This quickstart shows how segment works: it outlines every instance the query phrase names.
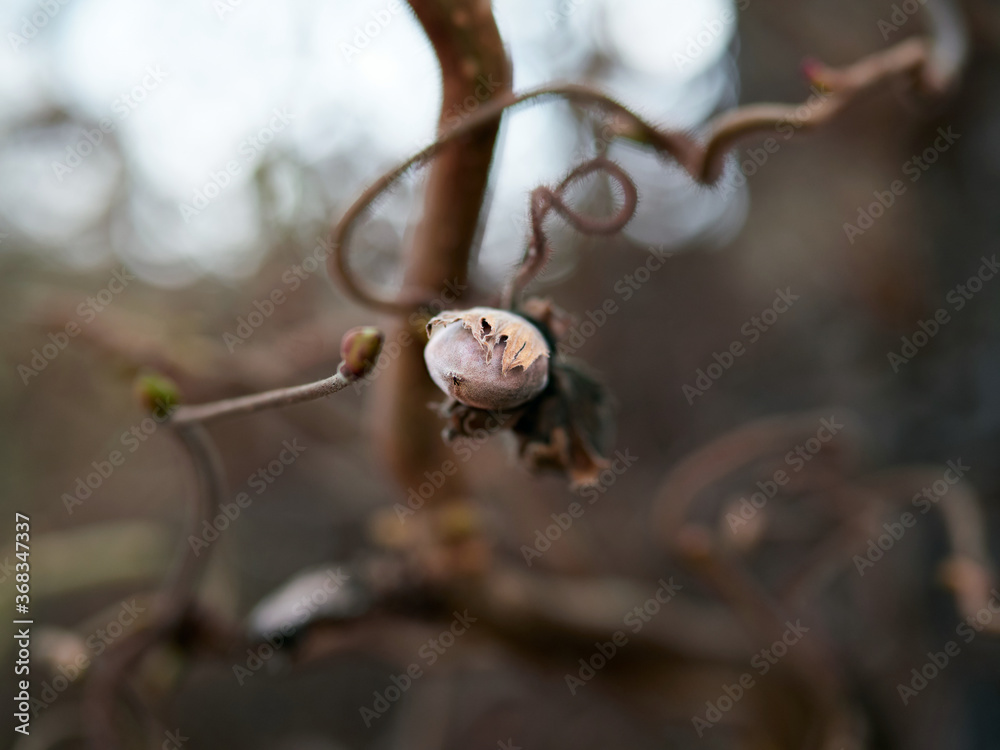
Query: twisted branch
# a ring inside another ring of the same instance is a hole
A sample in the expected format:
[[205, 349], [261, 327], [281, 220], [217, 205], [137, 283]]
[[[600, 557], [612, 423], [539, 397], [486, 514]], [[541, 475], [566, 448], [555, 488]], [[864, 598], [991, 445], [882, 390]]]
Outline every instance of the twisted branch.
[[347, 262], [347, 248], [356, 225], [382, 193], [391, 188], [404, 174], [436, 157], [445, 146], [476, 133], [484, 125], [497, 122], [508, 108], [554, 97], [582, 107], [600, 111], [611, 120], [612, 133], [654, 147], [661, 157], [670, 157], [698, 183], [714, 185], [722, 175], [726, 154], [742, 141], [785, 122], [799, 129], [812, 129], [830, 120], [859, 95], [892, 78], [910, 78], [925, 92], [941, 95], [954, 81], [967, 55], [965, 27], [950, 0], [927, 0], [928, 37], [912, 37], [838, 70], [812, 61], [803, 66], [807, 77], [827, 95], [813, 106], [767, 103], [744, 106], [717, 116], [706, 125], [700, 140], [681, 132], [660, 129], [617, 100], [593, 88], [571, 83], [550, 85], [519, 94], [501, 91], [437, 140], [376, 180], [352, 205], [331, 232], [332, 251], [327, 262], [329, 275], [350, 297], [372, 309], [396, 315], [406, 315], [428, 304], [421, 290], [408, 290], [393, 299], [380, 296], [354, 275]]
[[[634, 214], [638, 199], [636, 187], [624, 170], [616, 164], [600, 156], [579, 166], [554, 188], [538, 187], [532, 192], [530, 207], [532, 234], [518, 270], [503, 290], [501, 307], [511, 308], [517, 296], [543, 269], [551, 256], [552, 249], [544, 230], [544, 223], [550, 212], [554, 211], [565, 219], [568, 224], [581, 233], [601, 235], [612, 234], [621, 230]], [[580, 179], [598, 171], [604, 171], [619, 186], [623, 194], [622, 205], [612, 216], [601, 218], [594, 218], [577, 212], [567, 204], [564, 197], [569, 188]]]

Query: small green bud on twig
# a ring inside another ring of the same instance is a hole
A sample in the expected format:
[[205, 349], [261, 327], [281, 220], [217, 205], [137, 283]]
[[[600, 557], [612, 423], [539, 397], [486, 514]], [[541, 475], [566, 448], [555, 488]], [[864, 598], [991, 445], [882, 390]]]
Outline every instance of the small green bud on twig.
[[156, 417], [165, 417], [180, 403], [180, 396], [178, 386], [173, 381], [165, 376], [155, 373], [137, 376], [134, 385], [134, 391], [142, 406]]

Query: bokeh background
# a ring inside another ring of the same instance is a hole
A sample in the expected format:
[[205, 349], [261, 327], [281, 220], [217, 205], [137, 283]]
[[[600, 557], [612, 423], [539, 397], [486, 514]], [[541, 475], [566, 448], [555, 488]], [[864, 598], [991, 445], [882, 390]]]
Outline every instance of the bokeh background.
[[[397, 2], [68, 0], [9, 0], [0, 7], [0, 357], [0, 485], [5, 518], [20, 510], [32, 517], [33, 617], [52, 631], [36, 652], [38, 684], [50, 679], [45, 654], [115, 618], [122, 602], [155, 591], [181, 533], [191, 473], [166, 431], [154, 431], [78, 506], [63, 498], [145, 418], [131, 390], [135, 375], [146, 368], [170, 374], [191, 403], [320, 378], [335, 365], [341, 331], [379, 320], [335, 291], [322, 268], [295, 272], [366, 184], [432, 140], [441, 97], [434, 55], [409, 11]], [[662, 477], [692, 450], [755, 419], [823, 409], [850, 417], [859, 472], [964, 461], [983, 510], [977, 533], [996, 539], [1000, 403], [1000, 281], [989, 282], [897, 373], [886, 357], [911, 335], [1000, 247], [1000, 10], [990, 2], [969, 2], [972, 54], [956, 92], [934, 101], [891, 85], [866, 95], [829, 126], [785, 139], [759, 165], [741, 148], [717, 189], [701, 188], [638, 146], [603, 142], [587, 116], [562, 103], [546, 103], [509, 113], [504, 121], [473, 279], [486, 290], [502, 283], [523, 251], [529, 191], [604, 150], [633, 176], [641, 193], [638, 214], [620, 237], [586, 239], [562, 229], [538, 290], [581, 319], [610, 297], [621, 308], [575, 354], [601, 373], [620, 405], [616, 444], [640, 458], [537, 565], [551, 571], [591, 571], [652, 581], [676, 570], [649, 539], [649, 517]], [[399, 668], [371, 653], [350, 650], [296, 667], [277, 657], [241, 686], [226, 659], [164, 667], [164, 722], [190, 738], [183, 746], [260, 748], [495, 747], [501, 741], [524, 747], [794, 747], [788, 737], [746, 740], [731, 728], [698, 739], [689, 716], [718, 695], [727, 673], [693, 673], [683, 652], [670, 691], [646, 703], [597, 682], [571, 697], [561, 676], [575, 660], [543, 666], [485, 644], [425, 681], [369, 730], [357, 713]], [[520, 90], [558, 79], [592, 83], [660, 124], [692, 131], [713, 114], [746, 101], [803, 101], [811, 94], [800, 64], [810, 56], [841, 65], [921, 30], [918, 14], [887, 35], [892, 2], [680, 0], [499, 0], [493, 5]], [[261, 598], [302, 569], [351, 559], [370, 547], [370, 518], [404, 498], [371, 448], [367, 403], [376, 389], [213, 427], [235, 493], [293, 438], [308, 448], [216, 541], [203, 599], [221, 615], [239, 622]], [[962, 617], [939, 569], [948, 533], [935, 514], [920, 522], [870, 578], [858, 576], [847, 548], [828, 592], [814, 598], [867, 726], [865, 748], [993, 748], [1000, 725], [1000, 646], [989, 636], [977, 638], [912, 706], [900, 706], [894, 682], [940, 647]], [[468, 464], [496, 554], [520, 566], [522, 547], [575, 497], [561, 478], [529, 475], [501, 434], [477, 451]], [[400, 282], [400, 255], [419, 215], [424, 172], [416, 171], [367, 220], [351, 253], [357, 273], [388, 291]], [[800, 298], [701, 396], [690, 402], [682, 390], [786, 287]], [[17, 747], [52, 747], [77, 724], [80, 684], [73, 684], [35, 719], [37, 736]], [[907, 188], [865, 233], [850, 238], [843, 227], [899, 178]], [[287, 296], [243, 344], [224, 339], [276, 288]], [[671, 257], [626, 299], [616, 285], [644, 263], [650, 247]], [[941, 127], [959, 136], [913, 181], [906, 165], [933, 145]], [[776, 542], [761, 553], [764, 569], [779, 569], [797, 554]], [[53, 356], [36, 357], [72, 321], [81, 331]], [[640, 668], [626, 676], [634, 687], [649, 676]], [[779, 534], [796, 537], [795, 514]]]

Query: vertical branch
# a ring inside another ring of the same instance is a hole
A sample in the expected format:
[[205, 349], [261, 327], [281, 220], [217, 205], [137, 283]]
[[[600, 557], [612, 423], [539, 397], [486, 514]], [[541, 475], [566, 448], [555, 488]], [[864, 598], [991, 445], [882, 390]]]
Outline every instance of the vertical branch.
[[[475, 241], [500, 119], [495, 117], [445, 146], [430, 167], [423, 214], [407, 252], [403, 293], [430, 299], [440, 298], [445, 283], [465, 284], [471, 248]], [[439, 124], [439, 132], [486, 106], [488, 98], [510, 96], [511, 70], [488, 0], [411, 0], [410, 4], [435, 51], [441, 68], [443, 96]], [[424, 338], [423, 321], [400, 320], [388, 334], [391, 342], [407, 331], [417, 342], [403, 347], [398, 360], [377, 383], [380, 398], [374, 399], [376, 439], [396, 479], [404, 487], [414, 487], [425, 480], [422, 473], [439, 468], [450, 456], [440, 437], [441, 426], [427, 406], [442, 397], [427, 374], [422, 355]], [[457, 497], [463, 491], [458, 477], [452, 477], [433, 499], [437, 502]]]

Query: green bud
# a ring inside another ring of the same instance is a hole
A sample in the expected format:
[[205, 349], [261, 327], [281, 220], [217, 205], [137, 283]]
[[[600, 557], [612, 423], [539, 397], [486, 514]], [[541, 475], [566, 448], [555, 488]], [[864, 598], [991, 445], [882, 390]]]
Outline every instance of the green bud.
[[176, 383], [167, 377], [157, 373], [139, 375], [134, 382], [134, 392], [144, 408], [155, 416], [162, 418], [167, 416], [180, 402], [180, 395]]

